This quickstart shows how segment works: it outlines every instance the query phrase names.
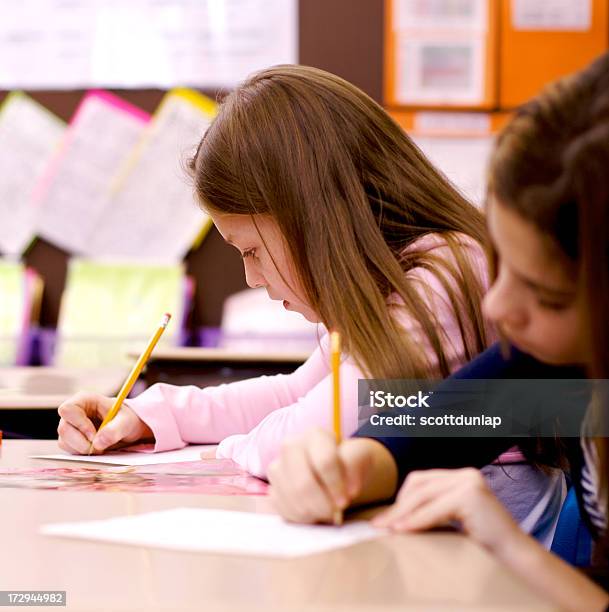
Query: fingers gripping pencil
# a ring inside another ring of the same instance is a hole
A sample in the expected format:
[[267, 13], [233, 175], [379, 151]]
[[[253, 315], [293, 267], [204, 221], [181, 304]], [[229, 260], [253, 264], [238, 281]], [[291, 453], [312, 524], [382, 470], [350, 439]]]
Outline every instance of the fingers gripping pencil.
[[[139, 376], [151, 354], [168, 324], [171, 318], [171, 314], [165, 313], [157, 329], [149, 341], [145, 349], [138, 359], [122, 387], [112, 407], [103, 420], [98, 430], [98, 432], [110, 422], [115, 417]], [[88, 453], [90, 455], [93, 449], [93, 441], [91, 441]]]

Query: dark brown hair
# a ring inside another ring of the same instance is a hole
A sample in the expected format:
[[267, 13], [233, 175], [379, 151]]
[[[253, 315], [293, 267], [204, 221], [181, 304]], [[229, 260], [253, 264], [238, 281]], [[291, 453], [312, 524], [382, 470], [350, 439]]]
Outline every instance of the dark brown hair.
[[[550, 85], [537, 97], [519, 109], [515, 117], [499, 136], [490, 164], [489, 198], [515, 211], [524, 219], [533, 224], [548, 241], [564, 255], [570, 271], [575, 274], [584, 309], [583, 317], [586, 322], [584, 332], [591, 353], [588, 365], [588, 376], [595, 379], [609, 379], [609, 54], [605, 54], [585, 69]], [[596, 438], [595, 443], [600, 459], [602, 494], [606, 496], [609, 483], [609, 455], [606, 438]], [[593, 417], [606, 423], [609, 410], [608, 398], [596, 398], [592, 410], [601, 410]]]
[[[480, 244], [486, 238], [483, 216], [434, 168], [404, 132], [374, 101], [350, 83], [321, 70], [302, 66], [279, 66], [256, 73], [228, 96], [201, 141], [190, 166], [198, 199], [203, 207], [220, 213], [247, 215], [269, 214], [279, 227], [306, 298], [327, 328], [341, 331], [344, 346], [365, 373], [376, 378], [406, 378], [448, 374], [447, 340], [434, 315], [421, 299], [418, 289], [405, 277], [405, 272], [418, 265], [431, 270], [446, 288], [460, 327], [467, 358], [473, 357], [487, 345], [480, 305], [483, 292], [479, 275], [464, 252], [461, 233]], [[409, 313], [419, 323], [434, 352], [440, 367], [432, 372], [425, 350], [398, 325], [387, 308], [387, 297], [397, 292]], [[455, 257], [452, 263], [436, 256], [432, 252], [405, 248], [427, 233], [441, 233]]]

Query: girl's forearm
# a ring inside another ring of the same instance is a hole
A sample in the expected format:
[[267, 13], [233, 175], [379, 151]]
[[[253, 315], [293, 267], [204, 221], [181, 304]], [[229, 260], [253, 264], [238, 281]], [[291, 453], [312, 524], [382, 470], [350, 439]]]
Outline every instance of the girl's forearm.
[[575, 612], [593, 612], [605, 610], [609, 603], [609, 594], [602, 589], [583, 574], [557, 556], [549, 552], [535, 540], [523, 532], [519, 532], [514, 537], [510, 538], [502, 550], [496, 551], [499, 558], [530, 585], [533, 589], [555, 603], [563, 609]]

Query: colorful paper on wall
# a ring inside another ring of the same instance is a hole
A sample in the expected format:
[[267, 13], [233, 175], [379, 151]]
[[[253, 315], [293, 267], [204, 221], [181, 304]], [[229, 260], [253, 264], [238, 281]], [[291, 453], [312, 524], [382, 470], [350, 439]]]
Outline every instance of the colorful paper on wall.
[[140, 263], [105, 262], [74, 258], [69, 263], [66, 285], [62, 299], [57, 334], [54, 365], [68, 367], [97, 367], [129, 363], [127, 356], [128, 351], [135, 348], [144, 348], [152, 332], [157, 327], [163, 313], [170, 312], [174, 317], [160, 341], [159, 346], [177, 344], [179, 339], [179, 326], [184, 308], [184, 270], [182, 264], [161, 265]]
[[439, 100], [446, 104], [455, 103], [476, 103], [481, 99], [484, 89], [484, 40], [482, 36], [454, 35], [448, 37], [415, 37], [405, 33], [398, 36], [397, 61], [399, 67], [396, 82], [397, 94], [401, 102], [407, 104], [437, 104]]
[[211, 225], [209, 217], [203, 213], [195, 202], [192, 183], [185, 170], [185, 162], [193, 153], [216, 111], [216, 104], [208, 98], [192, 90], [176, 89], [166, 95], [130, 159], [124, 164], [112, 188], [107, 205], [96, 220], [94, 233], [87, 244], [87, 253], [92, 257], [119, 257], [151, 261], [174, 262], [180, 261], [197, 240]]
[[28, 334], [31, 323], [32, 312], [35, 305], [36, 289], [41, 282], [35, 272], [26, 268], [21, 263], [0, 259], [0, 294], [2, 298], [0, 304], [0, 366], [11, 366], [24, 363], [29, 338]]
[[83, 254], [96, 228], [97, 219], [107, 207], [108, 186], [140, 137], [149, 119], [147, 114], [113, 95], [103, 91], [91, 91], [83, 98], [70, 124], [59, 153], [53, 161], [36, 191], [36, 198], [38, 202], [37, 230], [39, 235], [71, 253]]
[[25, 275], [24, 267], [18, 263], [14, 263], [2, 260], [0, 264], [0, 294], [2, 298], [0, 309], [0, 364], [6, 366], [16, 364], [19, 340], [22, 334], [25, 299], [24, 285]]
[[488, 0], [439, 0], [428, 2], [416, 0], [394, 0], [392, 26], [395, 42], [395, 100], [401, 104], [461, 105], [466, 104], [476, 105], [483, 99], [485, 92], [485, 69], [488, 22]]
[[47, 165], [58, 148], [65, 131], [65, 123], [28, 96], [20, 92], [11, 92], [0, 106], [0, 166], [3, 170], [0, 174], [0, 216], [2, 220], [0, 227], [0, 251], [5, 255], [20, 256], [34, 238], [35, 228], [35, 211], [33, 197], [34, 186], [41, 178]]

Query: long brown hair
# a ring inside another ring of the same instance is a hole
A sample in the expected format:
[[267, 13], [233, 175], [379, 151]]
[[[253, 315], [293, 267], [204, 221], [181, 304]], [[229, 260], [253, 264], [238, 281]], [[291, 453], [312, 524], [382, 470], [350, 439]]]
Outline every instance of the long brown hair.
[[[220, 213], [246, 215], [270, 214], [281, 231], [306, 298], [327, 328], [341, 331], [345, 348], [367, 375], [377, 378], [423, 377], [449, 374], [446, 340], [433, 312], [422, 301], [418, 291], [405, 277], [405, 271], [420, 265], [431, 270], [447, 290], [460, 328], [467, 359], [473, 357], [487, 345], [480, 306], [483, 290], [478, 274], [464, 253], [457, 232], [482, 244], [485, 239], [484, 219], [426, 159], [399, 126], [367, 95], [341, 78], [314, 68], [299, 66], [276, 66], [253, 75], [226, 98], [189, 164], [201, 206]], [[394, 320], [387, 308], [387, 297], [397, 292], [409, 313], [418, 321], [436, 356], [439, 368], [432, 371], [426, 353]], [[454, 262], [447, 262], [429, 252], [405, 249], [424, 234], [440, 232], [454, 255]]]
[[[570, 269], [576, 276], [578, 291], [583, 296], [585, 328], [590, 357], [587, 367], [589, 377], [595, 379], [609, 379], [609, 54], [605, 54], [585, 69], [549, 85], [539, 96], [523, 106], [499, 137], [491, 159], [489, 195], [531, 223], [566, 256]], [[600, 461], [601, 496], [607, 498], [609, 483], [609, 451], [606, 438], [594, 438]], [[601, 413], [593, 415], [593, 420], [606, 431], [609, 413], [609, 398], [596, 397], [590, 409]]]

